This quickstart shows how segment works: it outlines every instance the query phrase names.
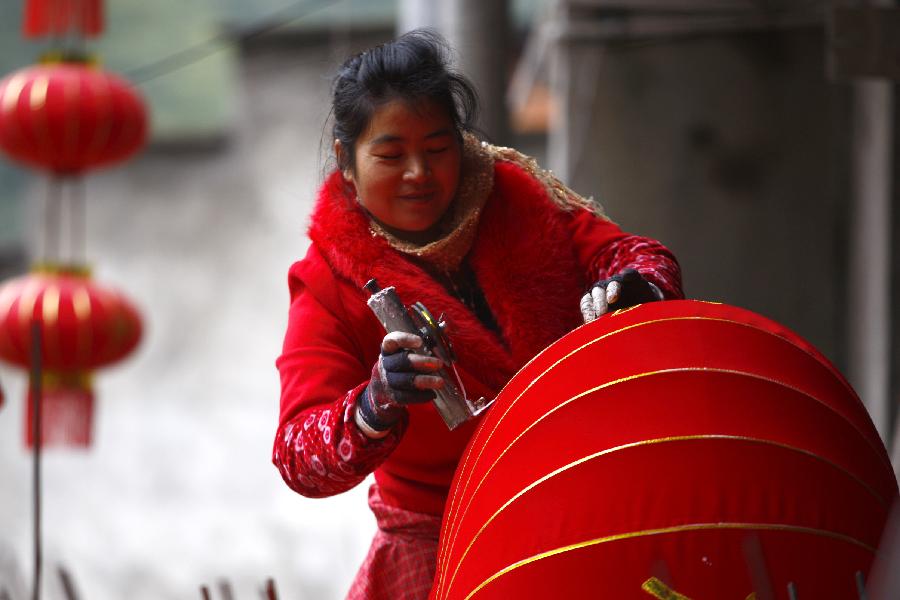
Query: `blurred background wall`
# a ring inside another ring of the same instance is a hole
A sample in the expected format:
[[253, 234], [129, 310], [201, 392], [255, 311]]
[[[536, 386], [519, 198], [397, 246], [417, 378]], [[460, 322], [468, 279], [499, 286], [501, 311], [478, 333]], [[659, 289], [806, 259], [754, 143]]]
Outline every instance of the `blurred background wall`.
[[[852, 377], [887, 440], [896, 411], [899, 317], [891, 295], [899, 276], [896, 212], [876, 203], [876, 228], [857, 226], [861, 207], [853, 164], [860, 151], [860, 97], [853, 81], [834, 82], [827, 77], [827, 4], [820, 1], [530, 1], [212, 0], [188, 2], [107, 1], [108, 31], [93, 47], [107, 67], [128, 77], [147, 98], [152, 112], [152, 143], [136, 160], [87, 177], [88, 254], [97, 279], [129, 293], [144, 313], [148, 331], [131, 360], [99, 374], [95, 442], [86, 452], [49, 451], [44, 461], [46, 598], [62, 598], [54, 565], [66, 565], [84, 599], [199, 598], [199, 584], [229, 580], [237, 598], [253, 598], [266, 578], [274, 576], [283, 598], [341, 598], [367, 547], [375, 525], [365, 505], [366, 484], [331, 500], [307, 500], [289, 491], [268, 461], [279, 405], [275, 365], [286, 320], [288, 266], [306, 251], [305, 229], [315, 190], [328, 166], [329, 78], [347, 55], [423, 24], [441, 29], [457, 50], [459, 63], [478, 83], [484, 102], [482, 126], [494, 141], [532, 153], [579, 192], [596, 197], [623, 228], [663, 240], [682, 261], [687, 296], [740, 305], [774, 318], [806, 337]], [[30, 453], [22, 445], [24, 375], [0, 364], [0, 378], [8, 399], [0, 411], [0, 579], [16, 600], [26, 597], [31, 571]], [[35, 256], [47, 183], [43, 175], [0, 164], [0, 276], [22, 273]], [[0, 70], [4, 73], [33, 62], [43, 49], [20, 36], [21, 3], [6, 1], [0, 21]], [[889, 110], [872, 127], [893, 131]], [[896, 183], [895, 152], [885, 176]]]

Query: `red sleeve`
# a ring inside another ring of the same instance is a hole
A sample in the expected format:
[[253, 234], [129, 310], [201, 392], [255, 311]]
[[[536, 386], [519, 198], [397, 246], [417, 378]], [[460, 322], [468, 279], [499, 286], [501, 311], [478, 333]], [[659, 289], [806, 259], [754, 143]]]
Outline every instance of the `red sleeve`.
[[586, 268], [591, 281], [598, 281], [616, 274], [627, 268], [634, 268], [643, 275], [645, 279], [656, 285], [666, 299], [674, 299], [683, 298], [680, 267], [674, 255], [661, 243], [651, 239], [626, 233], [613, 223], [599, 218], [585, 210], [579, 210], [571, 221], [570, 227], [579, 262]]
[[383, 462], [398, 444], [406, 425], [406, 419], [401, 420], [388, 436], [378, 440], [370, 439], [358, 429], [354, 419], [356, 400], [368, 381], [372, 369], [355, 349], [358, 345], [346, 320], [340, 319], [313, 296], [298, 279], [291, 280], [292, 300], [283, 351], [276, 363], [280, 373], [282, 390], [280, 417], [273, 450], [273, 461], [287, 484], [301, 495], [312, 497], [323, 497], [343, 492], [355, 486]]

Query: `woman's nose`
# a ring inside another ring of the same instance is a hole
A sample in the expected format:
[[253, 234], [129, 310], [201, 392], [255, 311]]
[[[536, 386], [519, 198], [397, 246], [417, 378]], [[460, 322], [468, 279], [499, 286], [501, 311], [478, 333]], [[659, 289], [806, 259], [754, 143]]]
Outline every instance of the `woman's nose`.
[[420, 182], [426, 179], [430, 171], [426, 157], [418, 156], [412, 156], [408, 162], [404, 174], [404, 179], [411, 182]]

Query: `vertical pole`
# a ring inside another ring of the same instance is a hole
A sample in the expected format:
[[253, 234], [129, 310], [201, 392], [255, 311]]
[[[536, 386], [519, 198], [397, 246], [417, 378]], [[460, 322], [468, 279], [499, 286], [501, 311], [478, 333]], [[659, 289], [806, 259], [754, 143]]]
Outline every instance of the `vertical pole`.
[[789, 600], [798, 600], [798, 596], [796, 586], [792, 581], [787, 584], [787, 588]]
[[864, 81], [854, 84], [853, 191], [849, 252], [848, 315], [849, 378], [866, 406], [883, 440], [889, 445], [891, 434], [889, 392], [890, 310], [891, 193], [892, 99], [891, 82]]
[[218, 584], [219, 590], [223, 600], [234, 600], [234, 596], [232, 588], [230, 584], [227, 580], [220, 580]]
[[509, 0], [451, 0], [443, 4], [444, 14], [445, 34], [450, 44], [457, 52], [459, 70], [471, 79], [479, 94], [481, 113], [478, 125], [493, 142], [508, 143], [508, 113], [506, 103], [506, 89], [508, 81], [509, 21]]
[[855, 578], [858, 596], [859, 596], [859, 600], [868, 600], [868, 598], [865, 586], [865, 580], [862, 572], [858, 571], [855, 574]]
[[32, 418], [33, 454], [33, 521], [34, 563], [33, 586], [32, 600], [40, 600], [41, 594], [42, 561], [41, 504], [41, 458], [42, 436], [42, 338], [41, 322], [33, 320], [31, 324], [31, 392], [33, 404]]
[[550, 84], [556, 109], [551, 115], [547, 150], [548, 166], [561, 181], [570, 183], [571, 175], [570, 147], [571, 143], [571, 120], [570, 108], [572, 93], [572, 49], [570, 45], [568, 12], [564, 0], [555, 0], [553, 36], [551, 44], [552, 48], [550, 59], [552, 67], [550, 71]]
[[66, 568], [62, 566], [58, 566], [58, 573], [65, 600], [79, 600], [72, 577]]
[[278, 600], [277, 592], [276, 590], [274, 578], [270, 578], [266, 581], [263, 596], [263, 600]]
[[400, 0], [398, 7], [396, 32], [398, 36], [414, 29], [423, 28], [433, 28], [438, 30], [442, 30], [442, 24], [440, 18], [440, 4], [431, 0]]

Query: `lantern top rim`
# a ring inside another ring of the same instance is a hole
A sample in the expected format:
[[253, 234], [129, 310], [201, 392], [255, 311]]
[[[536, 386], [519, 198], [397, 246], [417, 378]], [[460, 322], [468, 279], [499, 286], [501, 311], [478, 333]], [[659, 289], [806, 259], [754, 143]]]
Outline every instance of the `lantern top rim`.
[[63, 64], [69, 64], [73, 65], [99, 68], [102, 62], [96, 54], [75, 50], [51, 50], [40, 55], [36, 64], [43, 66], [53, 66]]
[[68, 276], [89, 279], [92, 275], [92, 269], [89, 265], [76, 263], [60, 263], [45, 261], [34, 263], [28, 271], [32, 274], [63, 276]]

